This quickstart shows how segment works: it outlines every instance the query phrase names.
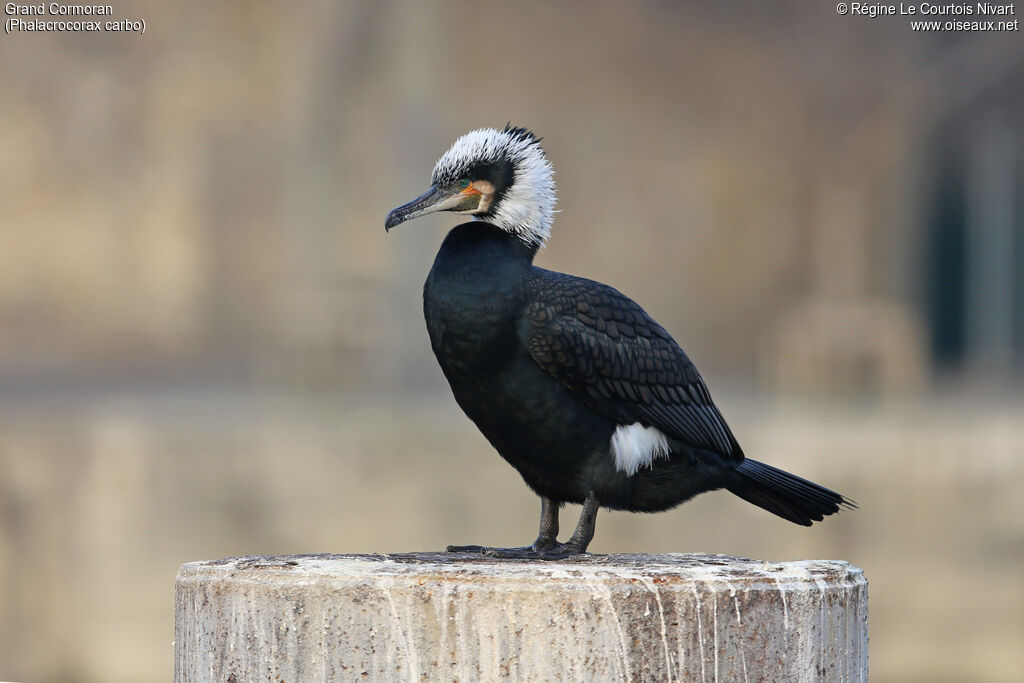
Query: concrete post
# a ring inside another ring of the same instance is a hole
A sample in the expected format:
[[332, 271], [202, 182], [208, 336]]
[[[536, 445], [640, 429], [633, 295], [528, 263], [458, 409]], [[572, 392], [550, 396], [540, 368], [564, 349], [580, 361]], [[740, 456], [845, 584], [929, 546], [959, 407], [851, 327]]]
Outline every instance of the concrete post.
[[582, 681], [866, 681], [868, 668], [867, 584], [861, 570], [842, 561], [765, 562], [709, 555], [596, 555], [556, 562], [503, 561], [467, 555], [425, 553], [397, 555], [305, 556], [239, 558], [182, 565], [176, 580], [175, 683], [273, 681], [475, 681], [479, 680]]

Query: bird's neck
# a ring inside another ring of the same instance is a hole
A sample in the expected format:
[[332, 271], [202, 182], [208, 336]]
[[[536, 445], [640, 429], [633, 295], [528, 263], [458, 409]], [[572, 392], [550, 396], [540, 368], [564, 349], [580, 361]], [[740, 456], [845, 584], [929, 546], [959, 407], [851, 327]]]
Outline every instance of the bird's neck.
[[433, 294], [447, 301], [458, 302], [461, 307], [490, 306], [501, 299], [508, 305], [508, 300], [518, 296], [523, 275], [530, 269], [537, 248], [529, 246], [513, 235], [486, 222], [476, 221], [460, 225], [451, 230], [441, 246], [427, 281], [427, 294]]
[[514, 323], [521, 308], [524, 277], [532, 267], [531, 262], [536, 251], [514, 236], [492, 225], [477, 221], [458, 226], [451, 231], [440, 248], [424, 287], [424, 311], [435, 352], [445, 368], [447, 361], [472, 364], [476, 362], [471, 357], [496, 358], [502, 354], [494, 346], [515, 338]]
[[531, 263], [540, 247], [538, 243], [531, 243], [519, 236], [485, 221], [472, 221], [455, 227], [451, 230], [442, 244], [438, 256], [444, 255], [459, 258], [472, 257], [485, 263], [492, 260], [498, 260], [504, 262], [520, 262]]

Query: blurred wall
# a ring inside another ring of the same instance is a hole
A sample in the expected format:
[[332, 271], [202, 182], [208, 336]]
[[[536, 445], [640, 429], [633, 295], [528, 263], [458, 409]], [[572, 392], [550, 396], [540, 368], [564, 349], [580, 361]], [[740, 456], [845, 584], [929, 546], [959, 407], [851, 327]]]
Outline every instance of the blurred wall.
[[1024, 55], [1018, 33], [913, 33], [902, 18], [838, 17], [833, 6], [803, 3], [541, 2], [381, 2], [125, 2], [113, 6], [119, 18], [146, 18], [146, 34], [14, 34], [0, 37], [0, 679], [70, 682], [162, 680], [171, 672], [172, 574], [182, 561], [245, 553], [409, 550], [459, 542], [521, 543], [535, 523], [535, 499], [459, 413], [429, 351], [421, 314], [420, 286], [452, 217], [430, 216], [384, 236], [384, 215], [425, 188], [433, 163], [457, 136], [473, 128], [515, 122], [539, 133], [557, 172], [560, 214], [538, 264], [608, 282], [640, 301], [697, 361], [747, 452], [843, 490], [863, 508], [810, 531], [786, 527], [720, 495], [660, 516], [603, 515], [595, 551], [710, 551], [768, 557], [842, 557], [863, 565], [872, 584], [872, 668], [877, 680], [1013, 680], [1023, 664], [1015, 646], [1024, 635], [1024, 595], [1015, 569], [1024, 558], [1019, 497], [1024, 333]]
[[[505, 17], [492, 6], [456, 2], [437, 7], [398, 2], [308, 3], [285, 12], [275, 3], [124, 4], [117, 12], [148, 18], [144, 35], [14, 35], [3, 40], [0, 198], [6, 219], [0, 227], [0, 373], [12, 379], [125, 375], [222, 375], [237, 383], [410, 387], [427, 361], [415, 296], [448, 217], [413, 224], [384, 240], [381, 216], [425, 186], [433, 162], [460, 132], [511, 120], [539, 131], [558, 172], [562, 211], [542, 263], [612, 282], [644, 303], [709, 369], [738, 378], [826, 391], [856, 383], [844, 363], [882, 375], [866, 389], [918, 388], [933, 371], [942, 336], [979, 323], [935, 320], [951, 293], [936, 289], [946, 274], [926, 247], [944, 213], [934, 197], [944, 163], [957, 178], [949, 192], [978, 197], [974, 186], [991, 165], [1007, 182], [976, 201], [1010, 203], [1003, 230], [1010, 245], [1021, 241], [1021, 129], [1024, 59], [1014, 35], [915, 37], [900, 21], [857, 22], [792, 3], [699, 9], [668, 3], [527, 4]], [[994, 274], [984, 254], [966, 266], [964, 289], [1013, 292], [979, 324], [1001, 339], [979, 339], [982, 348], [999, 347], [997, 365], [1019, 372], [1024, 354], [1020, 267]], [[951, 157], [957, 146], [973, 148], [983, 135], [982, 152]], [[993, 222], [971, 214], [960, 230]], [[952, 370], [971, 372], [964, 350]]]

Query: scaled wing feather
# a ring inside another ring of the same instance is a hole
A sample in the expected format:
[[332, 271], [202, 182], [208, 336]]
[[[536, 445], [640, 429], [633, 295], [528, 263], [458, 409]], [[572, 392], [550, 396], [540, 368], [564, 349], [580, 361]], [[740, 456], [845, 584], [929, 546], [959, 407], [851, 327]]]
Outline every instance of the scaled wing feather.
[[618, 291], [601, 283], [537, 268], [527, 281], [528, 295], [522, 333], [530, 354], [542, 369], [576, 394], [596, 411], [622, 424], [637, 422], [656, 428], [671, 438], [740, 462], [744, 456], [692, 362], [667, 332], [638, 305]]

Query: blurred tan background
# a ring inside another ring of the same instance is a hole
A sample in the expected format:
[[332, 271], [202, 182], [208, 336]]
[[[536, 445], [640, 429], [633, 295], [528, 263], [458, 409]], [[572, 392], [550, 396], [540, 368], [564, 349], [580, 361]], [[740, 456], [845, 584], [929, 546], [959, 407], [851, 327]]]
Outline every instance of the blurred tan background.
[[457, 135], [475, 127], [513, 122], [538, 131], [556, 168], [561, 198], [553, 239], [537, 263], [609, 282], [635, 298], [674, 334], [698, 364], [747, 453], [840, 490], [862, 506], [809, 530], [786, 523], [723, 493], [709, 494], [674, 511], [652, 516], [601, 513], [593, 551], [717, 552], [768, 559], [839, 558], [863, 566], [871, 584], [871, 672], [876, 681], [1018, 681], [1024, 658], [1024, 55], [1020, 33], [914, 33], [902, 17], [839, 17], [828, 2], [725, 3], [703, 8], [672, 2], [371, 2], [124, 2], [114, 5], [116, 18], [146, 18], [146, 35], [20, 34], [0, 38], [0, 680], [72, 682], [167, 681], [172, 671], [173, 579], [181, 562], [243, 554], [410, 551], [457, 543], [522, 544], [535, 533], [538, 501], [459, 412], [430, 353], [420, 309], [420, 287], [452, 216], [425, 218], [384, 236], [386, 211], [425, 190], [433, 163]]

